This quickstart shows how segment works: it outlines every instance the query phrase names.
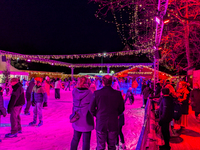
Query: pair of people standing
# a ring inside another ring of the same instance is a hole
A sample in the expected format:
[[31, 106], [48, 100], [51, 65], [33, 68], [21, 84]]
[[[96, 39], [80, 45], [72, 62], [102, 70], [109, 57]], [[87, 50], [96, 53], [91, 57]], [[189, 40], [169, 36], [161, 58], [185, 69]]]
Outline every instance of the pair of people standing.
[[115, 90], [111, 87], [112, 83], [112, 77], [108, 75], [103, 77], [103, 83], [104, 87], [100, 90], [94, 91], [94, 95], [89, 89], [88, 90], [89, 86], [87, 82], [88, 81], [86, 77], [81, 77], [78, 82], [78, 88], [75, 88], [72, 93], [73, 95], [73, 111], [79, 111], [80, 117], [77, 121], [72, 124], [74, 129], [74, 133], [73, 138], [71, 144], [71, 150], [77, 150], [78, 144], [80, 140], [82, 133], [83, 135], [83, 150], [90, 150], [90, 144], [91, 132], [94, 128], [94, 121], [93, 116], [97, 117], [96, 118], [96, 124], [97, 146], [97, 150], [105, 149], [105, 144], [107, 141], [109, 150], [115, 150], [116, 148], [119, 127], [118, 129], [118, 116], [123, 113], [124, 109], [124, 101], [122, 97], [121, 92]]

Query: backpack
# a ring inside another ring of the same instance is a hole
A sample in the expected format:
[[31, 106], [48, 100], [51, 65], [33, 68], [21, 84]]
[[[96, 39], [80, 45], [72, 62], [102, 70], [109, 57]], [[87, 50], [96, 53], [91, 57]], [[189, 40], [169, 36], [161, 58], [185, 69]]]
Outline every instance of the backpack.
[[173, 119], [175, 120], [179, 120], [181, 118], [182, 114], [181, 110], [181, 106], [180, 102], [176, 101], [174, 101], [174, 110]]

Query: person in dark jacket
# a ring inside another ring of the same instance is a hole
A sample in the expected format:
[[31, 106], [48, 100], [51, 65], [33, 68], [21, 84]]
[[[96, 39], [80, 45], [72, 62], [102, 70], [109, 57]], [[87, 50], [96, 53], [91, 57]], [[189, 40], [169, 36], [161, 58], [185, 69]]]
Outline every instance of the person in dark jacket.
[[11, 138], [13, 137], [17, 137], [17, 133], [21, 133], [22, 128], [21, 127], [21, 120], [20, 115], [22, 108], [22, 107], [25, 103], [24, 90], [21, 84], [19, 83], [17, 78], [12, 78], [10, 82], [10, 85], [11, 83], [13, 89], [10, 100], [8, 105], [8, 109], [7, 110], [8, 114], [10, 114], [11, 128], [11, 133], [6, 134], [5, 137]]
[[26, 94], [26, 98], [27, 102], [26, 107], [24, 111], [25, 115], [30, 115], [29, 108], [30, 110], [31, 102], [31, 95], [34, 85], [35, 87], [35, 82], [33, 77], [32, 80], [30, 82], [28, 88], [27, 86]]
[[141, 107], [144, 108], [146, 106], [147, 100], [152, 91], [150, 87], [149, 88], [149, 84], [147, 84], [147, 85], [143, 91], [143, 95], [144, 105]]
[[172, 97], [169, 96], [170, 92], [168, 88], [163, 88], [162, 90], [162, 94], [163, 94], [159, 109], [159, 125], [161, 126], [161, 130], [164, 140], [165, 144], [161, 146], [158, 147], [161, 149], [165, 149], [169, 150], [171, 148], [169, 144], [170, 136], [169, 127], [170, 123], [172, 120], [174, 111], [173, 106], [173, 101]]
[[5, 118], [6, 114], [6, 110], [4, 106], [3, 97], [3, 90], [1, 86], [0, 88], [0, 115], [3, 115]]
[[42, 124], [43, 126], [42, 113], [43, 103], [45, 99], [45, 95], [46, 93], [45, 88], [41, 85], [42, 83], [42, 78], [37, 78], [36, 80], [37, 84], [33, 87], [32, 95], [31, 93], [32, 99], [31, 97], [32, 106], [34, 106], [33, 113], [34, 113], [33, 118], [33, 122], [29, 123], [29, 125], [36, 125], [37, 121], [37, 113], [39, 117], [39, 122], [38, 126], [39, 128]]
[[194, 89], [191, 91], [190, 96], [191, 100], [192, 110], [195, 111], [195, 116], [198, 122], [199, 121], [200, 121], [200, 118], [199, 120], [198, 115], [200, 114], [200, 91], [199, 86], [196, 82], [194, 85]]
[[162, 86], [161, 88], [160, 83], [156, 83], [156, 87], [154, 96], [149, 97], [149, 99], [152, 99], [151, 103], [152, 105], [152, 110], [155, 110], [155, 101], [152, 100], [156, 98], [160, 98], [160, 97]]
[[130, 87], [127, 92], [126, 94], [124, 103], [126, 103], [127, 99], [129, 99], [131, 106], [133, 104], [134, 100], [134, 96], [132, 90], [132, 88]]
[[92, 98], [92, 91], [87, 88], [89, 88], [88, 79], [84, 76], [80, 78], [78, 82], [77, 88], [74, 88], [72, 93], [73, 97], [73, 108], [72, 110], [73, 112], [78, 111], [80, 116], [80, 117], [76, 122], [72, 123], [72, 126], [74, 130], [74, 133], [73, 138], [71, 142], [71, 146], [70, 150], [77, 150], [78, 145], [81, 137], [83, 134], [83, 147], [82, 145], [83, 150], [89, 150], [90, 148], [91, 131], [94, 129], [94, 119], [90, 112], [89, 111], [89, 104]]
[[101, 150], [105, 149], [105, 143], [107, 142], [109, 150], [115, 150], [116, 148], [116, 144], [118, 133], [119, 128], [118, 127], [118, 116], [123, 113], [124, 109], [124, 101], [122, 95], [120, 91], [115, 90], [111, 87], [112, 83], [112, 76], [106, 75], [103, 78], [103, 83], [104, 87], [101, 89], [94, 92], [92, 100], [89, 106], [89, 110], [93, 116], [96, 116], [96, 129], [97, 135], [97, 150]]

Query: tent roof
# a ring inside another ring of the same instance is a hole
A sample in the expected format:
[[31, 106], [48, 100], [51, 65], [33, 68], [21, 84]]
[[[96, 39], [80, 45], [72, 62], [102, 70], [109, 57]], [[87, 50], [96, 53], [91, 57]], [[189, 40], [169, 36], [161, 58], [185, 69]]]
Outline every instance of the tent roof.
[[[18, 75], [27, 75], [29, 74], [25, 72], [17, 69], [11, 65], [10, 66], [10, 70], [11, 74]], [[6, 62], [2, 62], [2, 58], [0, 54], [0, 72], [2, 72], [6, 70], [7, 66]]]

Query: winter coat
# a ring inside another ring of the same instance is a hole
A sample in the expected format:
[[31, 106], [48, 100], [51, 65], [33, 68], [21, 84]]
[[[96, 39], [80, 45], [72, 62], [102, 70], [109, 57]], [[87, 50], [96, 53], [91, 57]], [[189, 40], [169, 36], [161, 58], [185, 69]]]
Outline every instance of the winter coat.
[[32, 93], [33, 88], [35, 85], [34, 80], [32, 80], [31, 82], [30, 80], [29, 86], [27, 88], [26, 93]]
[[115, 91], [116, 90], [120, 91], [120, 87], [118, 82], [117, 81], [115, 82], [114, 83], [112, 87]]
[[35, 103], [40, 103], [44, 102], [45, 98], [45, 96], [46, 92], [44, 87], [35, 85], [33, 88], [33, 91], [31, 95], [32, 97], [31, 96], [31, 101]]
[[132, 100], [133, 103], [134, 100], [134, 96], [132, 92], [132, 89], [128, 89], [127, 91], [125, 100], [128, 98]]
[[150, 87], [146, 87], [143, 91], [143, 99], [148, 99], [149, 96], [152, 91]]
[[182, 88], [184, 89], [178, 89], [177, 91], [180, 95], [178, 98], [178, 99], [181, 103], [181, 110], [182, 114], [186, 114], [186, 116], [189, 112], [189, 90], [188, 92], [187, 88]]
[[161, 86], [157, 84], [157, 86], [155, 90], [155, 95], [150, 97], [150, 99], [159, 98], [160, 98], [161, 91], [162, 87]]
[[89, 110], [93, 116], [96, 116], [96, 130], [101, 132], [105, 132], [110, 131], [110, 132], [114, 131], [118, 131], [118, 116], [122, 114], [125, 108], [124, 107], [124, 101], [121, 92], [113, 89], [111, 86], [104, 86], [103, 88], [94, 92], [92, 100], [89, 106]]
[[169, 96], [163, 96], [161, 99], [161, 101], [159, 109], [159, 121], [163, 123], [164, 121], [164, 123], [168, 122], [167, 123], [171, 121], [173, 117], [174, 112], [173, 103], [173, 98]]
[[137, 88], [138, 86], [138, 84], [136, 80], [132, 82], [132, 88]]
[[55, 89], [61, 89], [62, 87], [62, 83], [60, 81], [56, 81], [55, 84]]
[[22, 106], [26, 103], [25, 102], [24, 90], [21, 83], [19, 83], [15, 84], [13, 87], [12, 85], [13, 90], [11, 96], [8, 106], [8, 113], [10, 113], [15, 106]]
[[89, 111], [89, 104], [92, 99], [92, 93], [89, 89], [83, 88], [74, 88], [72, 92], [73, 100], [73, 106], [72, 111], [78, 111], [80, 116], [80, 117], [76, 122], [72, 123], [72, 128], [73, 126], [74, 130], [81, 132], [88, 132], [93, 130], [94, 128], [94, 119], [90, 112]]
[[0, 96], [0, 115], [3, 115], [5, 118], [6, 114], [6, 110], [4, 106], [3, 100], [3, 96], [1, 94]]
[[192, 108], [193, 111], [198, 112], [200, 113], [200, 89], [195, 89], [191, 91], [190, 95]]
[[50, 96], [50, 83], [49, 82], [45, 80], [44, 85], [45, 90], [47, 94], [47, 96]]
[[119, 122], [119, 127], [121, 127], [125, 125], [125, 121], [124, 114], [123, 112], [120, 116], [119, 114], [118, 124]]

